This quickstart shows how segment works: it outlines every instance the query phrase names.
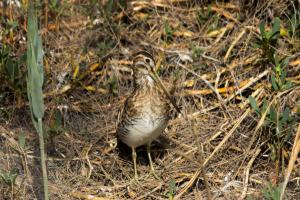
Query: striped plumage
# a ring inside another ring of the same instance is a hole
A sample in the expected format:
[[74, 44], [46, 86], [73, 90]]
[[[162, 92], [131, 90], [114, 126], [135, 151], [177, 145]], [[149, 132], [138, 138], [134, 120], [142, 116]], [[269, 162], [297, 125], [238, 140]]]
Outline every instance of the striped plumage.
[[169, 94], [164, 92], [165, 88], [161, 89], [162, 84], [157, 84], [158, 78], [155, 74], [155, 65], [154, 60], [150, 54], [146, 52], [138, 52], [133, 61], [134, 85], [134, 90], [130, 96], [126, 100], [117, 129], [117, 133], [120, 140], [132, 148], [132, 152], [135, 174], [135, 178], [137, 178], [136, 161], [136, 157], [135, 148], [142, 145], [147, 145], [147, 149], [150, 165], [151, 172], [155, 175], [150, 153], [150, 143], [154, 140], [163, 132], [167, 125], [169, 120], [170, 106], [169, 102], [171, 101]]
[[[137, 147], [151, 142], [158, 137], [160, 133], [164, 130], [167, 125], [169, 118], [169, 112], [170, 108], [169, 104], [164, 96], [155, 88], [151, 86], [149, 87], [139, 88], [135, 88], [132, 95], [126, 100], [120, 122], [118, 126], [118, 137], [126, 144], [131, 147]], [[162, 130], [155, 132], [155, 128], [160, 128], [160, 126]], [[136, 133], [134, 129], [140, 132], [140, 134]]]

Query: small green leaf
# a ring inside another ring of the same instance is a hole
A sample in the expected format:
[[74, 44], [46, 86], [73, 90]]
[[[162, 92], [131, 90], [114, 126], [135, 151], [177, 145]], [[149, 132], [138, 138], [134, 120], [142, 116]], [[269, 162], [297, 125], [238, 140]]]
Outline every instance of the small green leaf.
[[280, 30], [280, 22], [281, 22], [279, 18], [277, 17], [276, 17], [273, 24], [271, 32], [271, 38], [275, 37], [275, 35], [279, 34]]
[[280, 67], [279, 59], [277, 54], [273, 54], [273, 59], [276, 67], [279, 66]]
[[283, 89], [287, 90], [285, 89], [291, 89], [289, 88], [293, 87], [293, 83], [290, 81], [286, 81], [286, 82], [283, 88]]
[[272, 73], [271, 78], [271, 82], [272, 86], [275, 91], [279, 90], [279, 88], [275, 77]]
[[203, 53], [204, 51], [203, 49], [197, 46], [192, 42], [190, 42], [190, 47], [192, 51], [192, 58], [195, 59], [199, 58]]
[[171, 27], [167, 21], [165, 21], [164, 24], [164, 31], [166, 35], [166, 40], [168, 41], [172, 40], [174, 32], [173, 28]]
[[118, 95], [118, 80], [116, 76], [114, 74], [111, 78], [110, 76], [110, 80], [109, 78], [107, 85], [108, 84], [110, 91], [110, 93], [111, 91], [113, 95]]
[[260, 44], [261, 42], [260, 40], [260, 43], [257, 42], [253, 43], [252, 47], [256, 49], [261, 48], [262, 48], [262, 45]]
[[6, 62], [5, 65], [6, 72], [12, 82], [14, 82], [15, 76], [15, 72], [16, 66], [12, 59], [8, 57]]
[[49, 5], [50, 3], [51, 8], [54, 8], [58, 6], [58, 0], [50, 0]]
[[5, 183], [8, 185], [14, 185], [17, 177], [18, 175], [18, 169], [16, 168], [14, 168], [9, 171], [1, 170], [0, 168], [0, 175]]
[[17, 27], [18, 27], [18, 21], [11, 21], [9, 20], [8, 22], [9, 28], [14, 29]]
[[263, 103], [261, 111], [263, 113], [265, 113], [267, 109], [268, 103], [265, 97], [263, 100]]
[[282, 69], [280, 64], [279, 64], [275, 66], [275, 72], [280, 76], [282, 73]]
[[251, 96], [249, 96], [248, 99], [250, 103], [251, 106], [256, 113], [259, 114], [260, 112], [259, 108], [255, 99]]
[[286, 77], [287, 73], [286, 70], [282, 70], [280, 74], [279, 73], [280, 77], [280, 81], [284, 84], [286, 81]]
[[275, 125], [277, 122], [277, 112], [273, 106], [271, 106], [270, 109], [269, 113], [269, 117], [270, 121], [274, 123]]
[[50, 136], [54, 136], [59, 134], [60, 133], [64, 131], [63, 127], [62, 126], [62, 115], [60, 111], [61, 110], [55, 110], [54, 113], [54, 119], [53, 123], [51, 123], [47, 130], [48, 130]]
[[281, 124], [286, 124], [288, 121], [290, 117], [289, 118], [290, 113], [290, 109], [287, 107], [286, 107], [283, 112], [281, 122], [283, 123]]
[[169, 182], [169, 188], [168, 186], [169, 193], [168, 191], [169, 200], [173, 200], [175, 195], [176, 184], [174, 180], [175, 179], [171, 179]]
[[60, 129], [62, 126], [62, 116], [60, 111], [59, 110], [55, 110], [55, 124], [54, 125], [56, 129]]
[[18, 136], [18, 138], [19, 146], [23, 149], [25, 149], [26, 141], [25, 134], [22, 132], [20, 132]]
[[105, 9], [108, 15], [109, 14], [112, 12], [113, 8], [114, 0], [108, 0], [106, 4], [106, 9]]
[[282, 67], [284, 67], [288, 66], [290, 58], [288, 57], [284, 59], [283, 59], [281, 63]]
[[260, 22], [259, 27], [260, 33], [262, 38], [266, 38], [265, 25], [265, 23], [264, 22]]
[[253, 200], [255, 199], [251, 196], [247, 196], [247, 200]]
[[277, 121], [276, 126], [276, 132], [277, 140], [281, 141], [279, 140], [282, 140], [279, 138], [281, 138], [283, 133], [282, 129], [283, 125], [281, 121], [279, 121], [281, 120]]
[[265, 37], [267, 42], [270, 44], [272, 40], [272, 32], [270, 31], [266, 31], [266, 35], [265, 33], [266, 36]]
[[274, 162], [277, 158], [277, 154], [275, 153], [277, 153], [275, 148], [272, 144], [271, 149], [271, 158]]
[[267, 200], [280, 200], [281, 190], [283, 185], [282, 183], [277, 186], [273, 186], [271, 183], [267, 183], [269, 184], [263, 189], [264, 199]]

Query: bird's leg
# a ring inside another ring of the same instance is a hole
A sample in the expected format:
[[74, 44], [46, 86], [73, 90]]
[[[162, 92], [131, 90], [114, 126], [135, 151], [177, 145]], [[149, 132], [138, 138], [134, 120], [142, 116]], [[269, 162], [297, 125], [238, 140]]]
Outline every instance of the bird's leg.
[[138, 180], [137, 170], [136, 161], [136, 156], [137, 158], [136, 154], [135, 147], [132, 147], [132, 156], [134, 167], [134, 179], [137, 180]]
[[150, 171], [156, 179], [160, 179], [159, 178], [156, 174], [154, 169], [152, 160], [151, 155], [150, 147], [151, 143], [148, 143], [147, 146], [147, 151], [150, 167]]

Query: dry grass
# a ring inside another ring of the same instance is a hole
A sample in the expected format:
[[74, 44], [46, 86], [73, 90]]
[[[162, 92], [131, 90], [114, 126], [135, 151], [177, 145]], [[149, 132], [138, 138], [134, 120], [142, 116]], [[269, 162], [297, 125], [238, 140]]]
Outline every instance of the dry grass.
[[[263, 199], [262, 191], [270, 181], [274, 186], [284, 181], [284, 169], [275, 167], [279, 165], [270, 158], [269, 140], [266, 136], [263, 117], [259, 118], [250, 107], [247, 97], [251, 95], [261, 102], [264, 97], [280, 107], [288, 106], [295, 110], [299, 101], [299, 38], [292, 41], [286, 37], [281, 38], [276, 52], [291, 57], [288, 69], [288, 78], [296, 85], [292, 89], [276, 93], [272, 90], [270, 80], [271, 66], [261, 57], [262, 51], [252, 46], [259, 35], [258, 25], [260, 20], [266, 20], [269, 26], [276, 16], [282, 18], [282, 27], [286, 27], [292, 6], [292, 1], [233, 1], [229, 3], [202, 4], [186, 0], [158, 1], [128, 1], [127, 8], [123, 10], [115, 6], [111, 13], [104, 18], [103, 2], [91, 7], [88, 1], [63, 1], [58, 13], [41, 10], [40, 17], [46, 57], [45, 64], [46, 80], [45, 85], [46, 125], [52, 129], [57, 110], [62, 115], [62, 131], [48, 137], [48, 154], [49, 190], [53, 199], [168, 199], [170, 191], [174, 189], [175, 199], [208, 199], [201, 169], [204, 168], [210, 191], [214, 199], [245, 199], [250, 196], [254, 199]], [[123, 144], [116, 145], [115, 123], [118, 111], [132, 88], [130, 65], [132, 53], [139, 49], [146, 49], [152, 51], [160, 65], [159, 72], [166, 86], [177, 85], [176, 94], [177, 101], [183, 112], [182, 116], [174, 116], [164, 135], [153, 143], [153, 155], [156, 171], [161, 180], [157, 180], [149, 174], [147, 155], [144, 147], [138, 148], [138, 171], [140, 178], [139, 183], [131, 181], [134, 172], [131, 157], [131, 150]], [[39, 199], [41, 185], [37, 138], [31, 123], [26, 96], [23, 92], [16, 93], [12, 87], [0, 85], [0, 169], [7, 170], [18, 169], [18, 175], [14, 187], [0, 181], [0, 199]], [[6, 42], [14, 46], [13, 53], [19, 58], [24, 52], [24, 43], [20, 42], [26, 30], [21, 24], [24, 18], [20, 9], [12, 7], [13, 11], [19, 14], [13, 17], [21, 25], [13, 32], [14, 39], [6, 38]], [[300, 195], [299, 187], [300, 164], [298, 156], [286, 190], [287, 199], [299, 199]], [[287, 166], [296, 134], [298, 120], [293, 126], [292, 135], [287, 143], [283, 166]], [[20, 133], [24, 133], [26, 138], [26, 148], [21, 148], [18, 139]], [[9, 16], [9, 10], [2, 9], [0, 13]], [[203, 20], [197, 20], [201, 13]], [[176, 187], [170, 189], [173, 181]]]

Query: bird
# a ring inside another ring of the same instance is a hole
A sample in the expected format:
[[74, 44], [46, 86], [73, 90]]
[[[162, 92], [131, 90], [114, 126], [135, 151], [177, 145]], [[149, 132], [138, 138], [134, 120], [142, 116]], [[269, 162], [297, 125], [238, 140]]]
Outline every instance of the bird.
[[134, 87], [133, 91], [125, 101], [123, 108], [120, 112], [117, 124], [117, 137], [124, 143], [132, 149], [132, 156], [134, 168], [134, 179], [138, 179], [136, 159], [136, 148], [143, 145], [147, 145], [147, 151], [151, 173], [153, 174], [156, 179], [158, 177], [155, 172], [151, 156], [151, 142], [155, 140], [160, 134], [162, 134], [167, 126], [170, 119], [171, 103], [180, 114], [180, 110], [176, 104], [174, 98], [172, 98], [170, 94], [163, 84], [156, 72], [156, 65], [153, 57], [149, 52], [141, 50], [134, 55], [132, 67]]

